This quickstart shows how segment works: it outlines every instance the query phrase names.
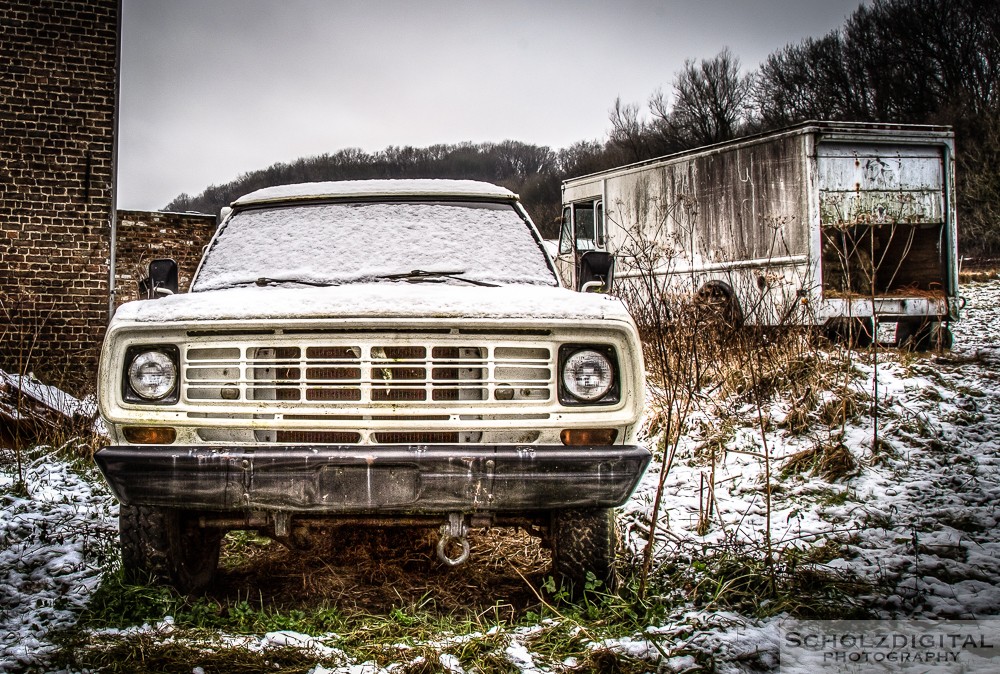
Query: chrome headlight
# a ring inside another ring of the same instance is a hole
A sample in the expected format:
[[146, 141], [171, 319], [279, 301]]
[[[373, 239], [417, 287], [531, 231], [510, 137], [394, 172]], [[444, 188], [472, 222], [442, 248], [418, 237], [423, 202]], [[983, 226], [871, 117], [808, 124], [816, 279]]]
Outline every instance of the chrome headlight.
[[571, 351], [564, 347], [561, 372], [562, 389], [573, 399], [561, 396], [563, 402], [572, 404], [574, 398], [577, 403], [609, 403], [618, 401], [616, 369], [611, 350], [591, 348], [581, 348]]
[[138, 402], [176, 402], [176, 395], [178, 368], [175, 349], [154, 349], [140, 347], [131, 349], [129, 353], [130, 359], [125, 376], [126, 390], [126, 398]]

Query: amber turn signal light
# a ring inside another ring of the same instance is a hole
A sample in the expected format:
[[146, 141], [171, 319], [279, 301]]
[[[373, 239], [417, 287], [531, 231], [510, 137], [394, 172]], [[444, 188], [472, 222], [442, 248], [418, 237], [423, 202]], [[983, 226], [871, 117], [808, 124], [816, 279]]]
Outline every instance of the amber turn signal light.
[[560, 435], [562, 443], [567, 446], [612, 445], [617, 437], [617, 429], [563, 429]]
[[176, 431], [174, 428], [162, 427], [125, 427], [123, 430], [125, 438], [128, 442], [136, 444], [172, 444], [176, 438]]

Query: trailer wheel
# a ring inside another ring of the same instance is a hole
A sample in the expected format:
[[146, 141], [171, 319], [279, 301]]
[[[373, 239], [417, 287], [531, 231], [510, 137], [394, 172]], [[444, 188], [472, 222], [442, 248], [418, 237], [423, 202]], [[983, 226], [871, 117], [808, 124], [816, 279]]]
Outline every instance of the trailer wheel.
[[695, 293], [694, 302], [699, 314], [704, 320], [722, 325], [732, 329], [737, 329], [743, 326], [744, 320], [743, 312], [732, 288], [722, 281], [710, 281], [704, 285]]
[[897, 323], [896, 334], [897, 347], [916, 351], [947, 350], [953, 346], [953, 336], [948, 324], [944, 322], [932, 322], [926, 321], [901, 321]]
[[121, 505], [119, 523], [123, 575], [128, 583], [163, 583], [172, 585], [181, 592], [190, 593], [202, 590], [211, 583], [217, 567], [223, 533], [219, 530], [199, 527], [193, 514], [165, 508]]
[[834, 343], [843, 344], [851, 348], [864, 348], [872, 345], [875, 337], [875, 326], [874, 321], [871, 317], [855, 318], [842, 318], [831, 321], [827, 324], [825, 330], [827, 338]]
[[588, 574], [601, 583], [600, 590], [614, 590], [618, 586], [615, 571], [615, 553], [617, 542], [613, 509], [599, 508], [582, 510], [565, 510], [553, 512], [551, 519], [552, 567], [554, 576], [575, 599], [581, 597], [588, 584]]

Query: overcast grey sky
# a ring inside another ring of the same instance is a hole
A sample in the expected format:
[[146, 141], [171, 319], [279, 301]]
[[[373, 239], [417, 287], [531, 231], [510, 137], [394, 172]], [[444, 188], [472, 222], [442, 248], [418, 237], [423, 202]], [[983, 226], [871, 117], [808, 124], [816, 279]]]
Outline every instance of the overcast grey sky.
[[559, 149], [581, 140], [603, 139], [609, 127], [608, 112], [616, 97], [643, 104], [658, 87], [668, 92], [685, 59], [709, 58], [728, 45], [750, 71], [774, 49], [838, 28], [862, 0], [497, 0], [492, 2], [445, 0], [123, 0], [123, 17], [118, 200], [119, 208], [156, 210], [184, 191], [192, 195], [273, 163], [355, 147], [371, 152], [389, 146], [515, 140]]

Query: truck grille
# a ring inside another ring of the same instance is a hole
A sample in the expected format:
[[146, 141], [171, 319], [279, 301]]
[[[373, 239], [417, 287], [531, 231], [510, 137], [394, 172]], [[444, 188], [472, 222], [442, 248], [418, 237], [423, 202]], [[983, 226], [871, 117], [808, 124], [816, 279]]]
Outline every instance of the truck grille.
[[239, 343], [190, 344], [183, 356], [182, 397], [190, 403], [217, 403], [257, 410], [307, 411], [327, 417], [343, 409], [374, 408], [398, 408], [487, 407], [532, 403], [544, 404], [554, 399], [555, 382], [554, 347], [506, 343], [475, 344], [429, 341], [418, 345], [392, 343], [348, 337], [343, 343], [320, 337], [314, 340], [297, 337], [293, 345], [276, 339], [273, 343], [248, 345]]

